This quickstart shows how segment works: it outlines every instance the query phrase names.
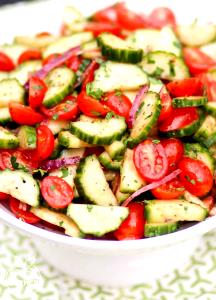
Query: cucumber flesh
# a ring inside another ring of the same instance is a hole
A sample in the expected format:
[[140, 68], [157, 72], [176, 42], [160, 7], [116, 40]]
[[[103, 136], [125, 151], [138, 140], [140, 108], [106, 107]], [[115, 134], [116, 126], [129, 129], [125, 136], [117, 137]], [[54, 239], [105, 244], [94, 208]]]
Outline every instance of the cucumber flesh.
[[205, 105], [205, 110], [214, 117], [216, 118], [216, 102], [207, 102]]
[[31, 61], [27, 61], [19, 65], [18, 66], [16, 69], [9, 73], [9, 78], [17, 79], [20, 84], [23, 85], [26, 83], [30, 75], [42, 68], [42, 64], [40, 60], [33, 60]]
[[145, 237], [153, 237], [162, 235], [167, 234], [174, 232], [178, 229], [178, 223], [176, 222], [168, 222], [166, 223], [146, 223], [145, 226]]
[[18, 147], [19, 145], [19, 139], [12, 133], [8, 130], [2, 127], [0, 127], [0, 149], [13, 149]]
[[29, 48], [36, 48], [42, 50], [46, 47], [53, 43], [57, 40], [57, 37], [53, 35], [49, 35], [49, 36], [38, 37], [34, 36], [17, 36], [14, 38], [14, 42], [20, 45], [25, 46]]
[[63, 130], [65, 130], [69, 129], [69, 121], [61, 120], [52, 120], [48, 119], [47, 121], [46, 119], [46, 126], [51, 130], [54, 135], [56, 135]]
[[201, 96], [191, 96], [187, 97], [179, 97], [173, 98], [172, 102], [172, 106], [176, 108], [181, 107], [196, 107], [205, 105], [208, 101], [207, 97]]
[[207, 148], [211, 146], [215, 143], [216, 143], [216, 120], [213, 116], [207, 115], [201, 125], [196, 132], [194, 136], [194, 139], [206, 146]]
[[18, 136], [20, 148], [27, 150], [36, 149], [37, 145], [37, 139], [36, 128], [29, 126], [21, 126], [19, 130]]
[[0, 47], [0, 52], [2, 52], [11, 58], [15, 65], [19, 64], [18, 63], [18, 60], [21, 54], [27, 50], [29, 49], [26, 46], [17, 44], [6, 44], [1, 46]]
[[61, 131], [58, 136], [59, 143], [66, 148], [76, 148], [89, 147], [93, 147], [93, 145], [91, 145], [83, 141], [71, 133], [72, 132], [66, 131]]
[[1, 125], [5, 125], [7, 123], [12, 121], [11, 116], [9, 110], [9, 108], [7, 107], [2, 107], [4, 108], [0, 108], [0, 123]]
[[85, 234], [89, 234], [100, 237], [107, 233], [118, 229], [121, 224], [127, 217], [129, 212], [128, 209], [129, 208], [117, 206], [113, 207], [105, 207], [97, 205], [81, 204], [70, 204], [67, 210], [67, 214], [78, 226], [81, 231]]
[[120, 170], [121, 165], [121, 161], [113, 160], [111, 158], [107, 152], [105, 150], [104, 152], [100, 154], [98, 158], [100, 162], [106, 169], [116, 171]]
[[8, 106], [10, 102], [23, 103], [24, 103], [25, 90], [24, 89], [16, 79], [5, 79], [1, 81], [0, 82], [0, 108]]

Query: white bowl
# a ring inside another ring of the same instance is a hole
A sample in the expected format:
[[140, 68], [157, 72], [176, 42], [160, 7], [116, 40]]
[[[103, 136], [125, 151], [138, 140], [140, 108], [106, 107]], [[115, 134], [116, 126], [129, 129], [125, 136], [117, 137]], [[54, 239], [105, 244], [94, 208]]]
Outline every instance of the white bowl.
[[[39, 251], [47, 260], [51, 264], [60, 270], [82, 280], [97, 284], [108, 286], [127, 286], [138, 283], [145, 282], [160, 276], [172, 269], [182, 266], [189, 257], [195, 250], [197, 246], [201, 241], [201, 236], [216, 227], [216, 216], [183, 230], [163, 236], [147, 239], [132, 241], [109, 241], [89, 240], [73, 238], [34, 226], [25, 223], [15, 218], [4, 206], [0, 205], [0, 219], [19, 230], [24, 232], [32, 238]], [[13, 35], [32, 33], [45, 30], [56, 31], [60, 23], [62, 8], [65, 2], [70, 2], [85, 10], [85, 14], [92, 12], [92, 2], [84, 1], [72, 1], [46, 1], [25, 5], [21, 4], [9, 9], [0, 9], [0, 28], [4, 28], [0, 34], [0, 42], [10, 41]], [[179, 19], [186, 22], [193, 17], [201, 16], [203, 20], [213, 20], [214, 14], [213, 1], [187, 1], [187, 10], [181, 1], [150, 1], [139, 1], [129, 0], [128, 3], [137, 10], [144, 12], [154, 6], [171, 4]], [[94, 1], [94, 10], [99, 8], [115, 1]], [[23, 19], [27, 20], [24, 23], [19, 21]], [[194, 5], [196, 5], [196, 14], [194, 11]], [[38, 23], [38, 15], [40, 18]]]

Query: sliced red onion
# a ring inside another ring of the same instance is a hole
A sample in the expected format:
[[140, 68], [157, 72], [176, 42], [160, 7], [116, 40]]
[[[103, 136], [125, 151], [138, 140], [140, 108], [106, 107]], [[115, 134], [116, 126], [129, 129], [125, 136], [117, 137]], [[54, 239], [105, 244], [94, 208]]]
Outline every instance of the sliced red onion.
[[162, 179], [158, 181], [153, 182], [145, 186], [134, 193], [126, 200], [123, 202], [122, 206], [126, 206], [136, 197], [147, 191], [151, 190], [160, 186], [170, 181], [178, 176], [181, 172], [181, 171], [182, 170], [178, 169], [174, 171], [173, 172], [166, 176]]
[[48, 171], [64, 167], [64, 166], [73, 165], [79, 163], [79, 162], [81, 158], [78, 156], [73, 156], [75, 157], [61, 158], [62, 159], [49, 160], [43, 163], [40, 167], [42, 169], [46, 171]]
[[131, 128], [133, 127], [134, 122], [136, 118], [136, 114], [139, 108], [140, 103], [144, 95], [147, 93], [148, 89], [148, 85], [144, 85], [139, 91], [135, 98], [130, 111], [129, 114], [128, 122], [126, 123], [128, 123], [128, 127]]

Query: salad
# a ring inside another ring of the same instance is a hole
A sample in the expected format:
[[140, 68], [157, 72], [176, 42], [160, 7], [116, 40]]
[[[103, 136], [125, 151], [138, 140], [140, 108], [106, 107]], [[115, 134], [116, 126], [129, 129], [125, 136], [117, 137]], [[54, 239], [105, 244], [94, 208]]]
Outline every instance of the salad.
[[45, 31], [34, 36], [15, 36], [13, 44], [0, 45], [0, 199], [16, 217], [25, 222], [55, 229], [73, 237], [122, 240], [147, 238], [174, 232], [189, 222], [200, 222], [215, 214], [214, 194], [216, 143], [216, 26], [212, 23], [201, 25], [197, 22], [187, 25], [178, 25], [172, 11], [167, 8], [156, 8], [148, 15], [133, 13], [128, 8], [121, 2], [97, 12], [87, 18], [73, 7], [66, 7], [59, 37]]

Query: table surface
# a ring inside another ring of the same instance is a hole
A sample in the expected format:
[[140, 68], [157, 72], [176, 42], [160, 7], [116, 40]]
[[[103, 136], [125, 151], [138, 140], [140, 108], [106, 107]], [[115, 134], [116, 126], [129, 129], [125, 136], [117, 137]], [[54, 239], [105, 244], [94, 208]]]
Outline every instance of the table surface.
[[33, 242], [29, 238], [14, 230], [0, 223], [0, 299], [5, 300], [104, 300], [193, 300], [197, 299], [202, 300], [216, 300], [216, 231], [208, 233], [203, 239], [199, 247], [184, 267], [160, 278], [149, 284], [140, 284], [124, 289], [112, 289], [104, 287], [91, 285], [71, 278], [64, 274], [60, 273], [43, 260], [35, 248]]

